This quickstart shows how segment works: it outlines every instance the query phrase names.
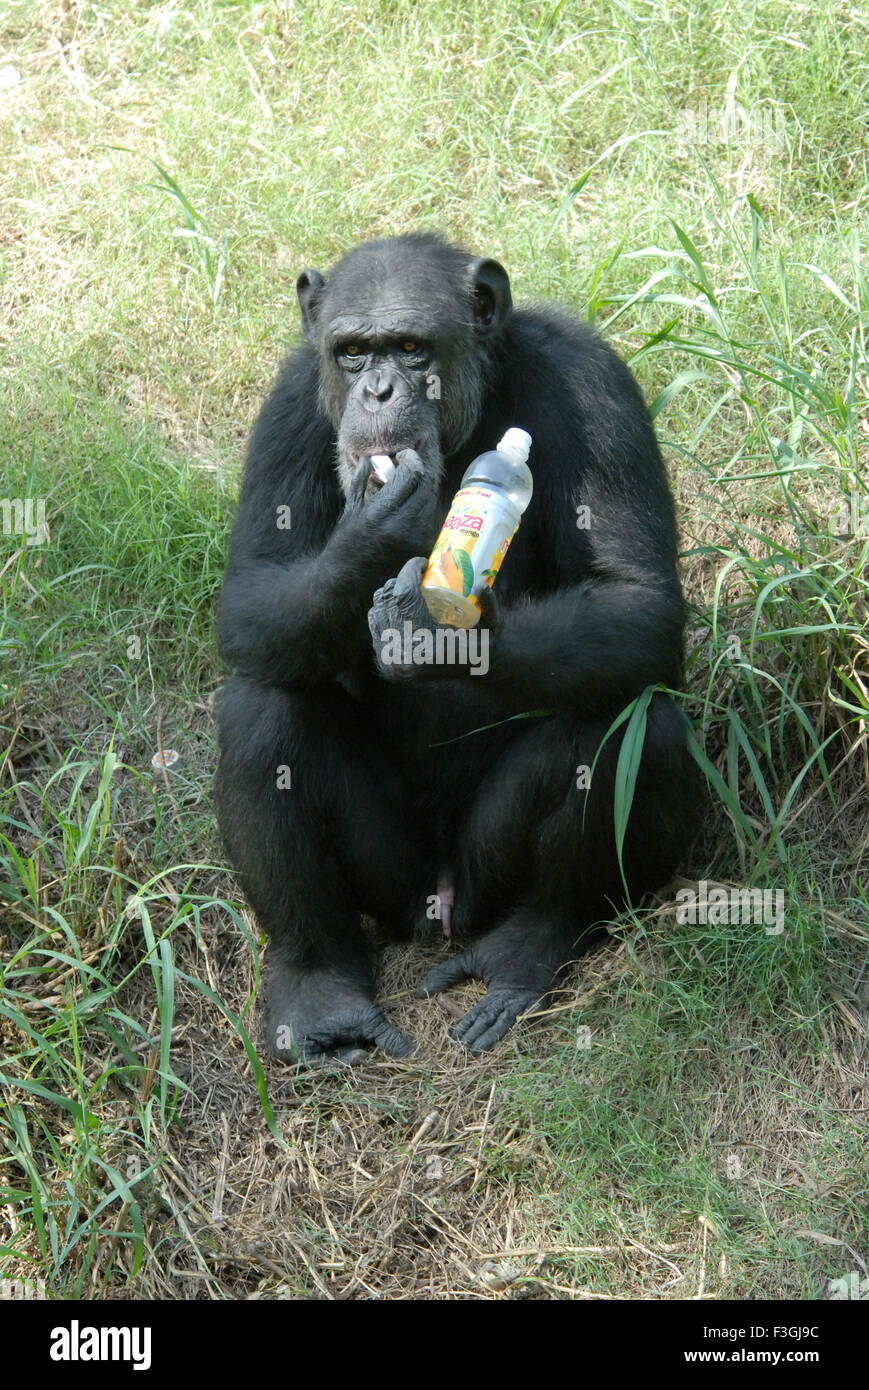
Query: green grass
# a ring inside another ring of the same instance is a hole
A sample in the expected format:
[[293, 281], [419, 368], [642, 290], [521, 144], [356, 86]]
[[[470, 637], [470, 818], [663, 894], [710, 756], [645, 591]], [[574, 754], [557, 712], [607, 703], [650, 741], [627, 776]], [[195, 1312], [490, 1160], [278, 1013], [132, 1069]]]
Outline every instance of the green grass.
[[[51, 544], [0, 542], [0, 1078], [0, 1207], [17, 1213], [0, 1231], [0, 1270], [39, 1272], [57, 1296], [181, 1289], [164, 1270], [163, 1212], [176, 1213], [200, 1288], [222, 1297], [195, 1204], [171, 1186], [174, 1159], [190, 1142], [200, 1040], [180, 1065], [177, 1042], [195, 1005], [215, 1028], [246, 1014], [247, 985], [233, 994], [218, 966], [230, 927], [251, 970], [255, 944], [228, 895], [208, 799], [215, 753], [209, 699], [222, 677], [213, 649], [212, 616], [245, 435], [278, 360], [299, 331], [293, 278], [366, 237], [433, 226], [506, 264], [518, 297], [556, 298], [592, 320], [632, 365], [651, 404], [678, 498], [691, 617], [686, 696], [715, 800], [693, 866], [698, 877], [785, 892], [785, 930], [677, 926], [666, 913], [622, 923], [626, 966], [501, 1077], [489, 1129], [487, 1191], [517, 1192], [536, 1243], [563, 1249], [634, 1242], [696, 1251], [666, 1289], [649, 1266], [604, 1254], [554, 1256], [553, 1297], [582, 1291], [677, 1297], [704, 1287], [725, 1297], [816, 1296], [866, 1248], [866, 1174], [858, 1095], [866, 1066], [867, 814], [869, 455], [866, 240], [869, 18], [845, 3], [642, 0], [632, 5], [341, 3], [48, 4], [9, 0], [0, 19], [0, 60], [21, 78], [0, 88], [0, 496], [45, 498]], [[258, 1123], [275, 1125], [256, 1054], [226, 1025], [220, 1074], [250, 1074]], [[183, 753], [168, 786], [150, 770], [158, 744]], [[728, 144], [720, 116], [729, 109], [751, 116]], [[314, 1293], [322, 1276], [302, 1269], [292, 1287]], [[317, 1107], [302, 1081], [287, 1104]]]

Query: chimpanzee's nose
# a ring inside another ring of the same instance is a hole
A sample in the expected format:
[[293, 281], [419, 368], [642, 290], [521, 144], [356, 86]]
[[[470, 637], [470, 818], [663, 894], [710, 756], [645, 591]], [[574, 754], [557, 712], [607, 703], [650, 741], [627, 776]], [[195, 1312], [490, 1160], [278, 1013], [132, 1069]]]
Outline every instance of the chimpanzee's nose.
[[368, 375], [364, 388], [365, 402], [369, 407], [388, 403], [394, 394], [394, 383], [391, 372], [376, 371]]

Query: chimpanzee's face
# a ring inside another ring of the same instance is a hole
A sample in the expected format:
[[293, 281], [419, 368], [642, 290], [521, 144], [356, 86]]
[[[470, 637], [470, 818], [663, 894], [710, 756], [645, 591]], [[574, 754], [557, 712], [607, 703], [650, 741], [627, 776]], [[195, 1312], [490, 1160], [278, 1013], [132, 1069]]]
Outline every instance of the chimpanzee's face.
[[439, 477], [444, 458], [455, 452], [471, 434], [481, 414], [489, 333], [506, 319], [510, 306], [509, 281], [500, 266], [490, 260], [449, 266], [449, 274], [433, 277], [431, 264], [397, 252], [394, 243], [373, 243], [350, 254], [325, 279], [313, 270], [301, 274], [297, 287], [306, 333], [320, 354], [320, 398], [336, 429], [338, 477], [346, 494], [361, 458], [379, 453], [394, 458], [400, 450], [412, 448]]
[[417, 310], [399, 303], [393, 295], [365, 297], [351, 309], [341, 308], [324, 323], [321, 376], [326, 404], [338, 432], [338, 461], [342, 484], [348, 485], [361, 457], [384, 453], [393, 459], [401, 449], [413, 449], [432, 469], [438, 466], [441, 454], [439, 404], [443, 351], [434, 325]]

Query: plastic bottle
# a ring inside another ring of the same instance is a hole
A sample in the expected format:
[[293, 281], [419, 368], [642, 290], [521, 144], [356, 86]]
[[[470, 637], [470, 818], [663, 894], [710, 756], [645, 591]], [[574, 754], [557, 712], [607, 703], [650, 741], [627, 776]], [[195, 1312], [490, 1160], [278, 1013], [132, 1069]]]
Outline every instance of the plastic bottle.
[[480, 602], [470, 594], [474, 585], [484, 580], [491, 587], [532, 495], [533, 481], [527, 462], [532, 437], [520, 428], [510, 428], [495, 449], [479, 455], [467, 468], [421, 581], [421, 591], [432, 618], [439, 623], [464, 628], [475, 627], [481, 615]]

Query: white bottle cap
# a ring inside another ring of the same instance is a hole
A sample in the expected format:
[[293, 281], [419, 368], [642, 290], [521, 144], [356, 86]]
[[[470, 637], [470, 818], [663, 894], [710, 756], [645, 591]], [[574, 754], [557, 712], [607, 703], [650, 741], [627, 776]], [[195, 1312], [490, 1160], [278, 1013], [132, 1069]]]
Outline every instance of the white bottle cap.
[[372, 471], [377, 478], [384, 484], [388, 482], [395, 474], [396, 468], [389, 455], [371, 455], [372, 467]]
[[497, 451], [506, 454], [516, 462], [526, 463], [532, 443], [531, 435], [521, 428], [513, 427], [507, 430], [497, 446]]

